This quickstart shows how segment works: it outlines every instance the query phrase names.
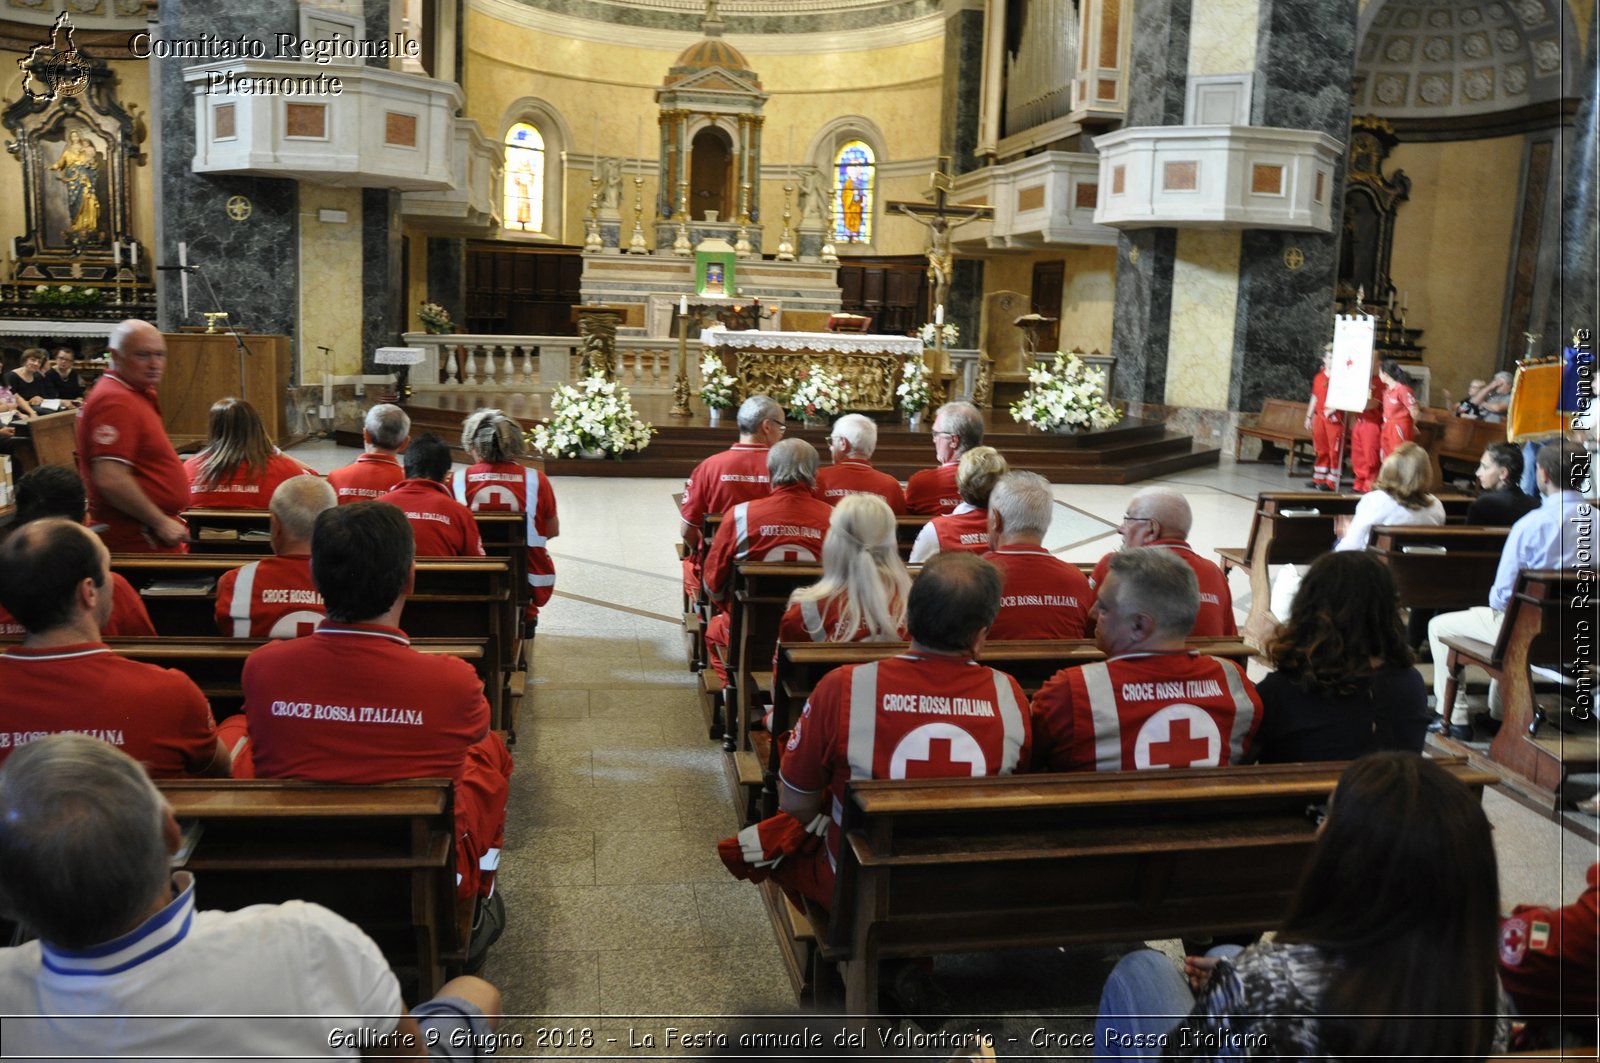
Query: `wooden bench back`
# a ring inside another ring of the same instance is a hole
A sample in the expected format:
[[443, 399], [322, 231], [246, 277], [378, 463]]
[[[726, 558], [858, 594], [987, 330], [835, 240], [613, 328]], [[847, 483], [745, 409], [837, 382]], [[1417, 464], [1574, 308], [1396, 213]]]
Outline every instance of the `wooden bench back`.
[[298, 899], [323, 904], [357, 924], [379, 944], [392, 965], [419, 969], [419, 998], [429, 998], [443, 982], [446, 967], [461, 963], [466, 949], [456, 914], [453, 785], [447, 778], [370, 785], [319, 784], [293, 780], [161, 780], [156, 783], [181, 823], [197, 822], [202, 831], [182, 867], [197, 874], [196, 898], [202, 908], [228, 909]]
[[74, 466], [76, 459], [75, 428], [76, 411], [62, 411], [33, 418], [28, 427], [28, 435], [17, 440], [14, 446], [15, 474], [17, 478], [37, 467], [48, 465]]
[[[932, 518], [926, 515], [901, 515], [896, 518], [896, 532], [897, 546], [903, 560], [909, 558], [912, 547], [922, 529]], [[702, 539], [707, 549], [722, 521], [722, 514], [705, 514], [702, 524]]]
[[[1526, 660], [1531, 667], [1564, 668], [1583, 662], [1585, 647], [1592, 646], [1594, 618], [1594, 570], [1590, 568], [1588, 581], [1581, 580], [1581, 570], [1525, 570], [1519, 573], [1511, 599], [1508, 603], [1494, 647], [1492, 664], [1497, 667], [1504, 666], [1509, 648], [1520, 639], [1527, 643]], [[1536, 625], [1538, 633], [1530, 635]]]
[[[851, 782], [847, 788], [834, 907], [827, 924], [824, 957], [844, 961], [846, 1007], [852, 1013], [871, 1012], [876, 962], [888, 958], [1081, 943], [1176, 938], [1193, 932], [1236, 933], [1268, 930], [1283, 920], [1316, 837], [1310, 807], [1326, 802], [1347, 764], [1327, 763], [1121, 773], [1089, 773], [956, 779]], [[1479, 793], [1495, 779], [1458, 759], [1440, 763]]]
[[1306, 402], [1280, 398], [1265, 398], [1255, 428], [1262, 429], [1281, 430], [1293, 433], [1306, 434], [1304, 430]]
[[1495, 578], [1509, 528], [1447, 524], [1443, 526], [1375, 526], [1368, 550], [1391, 568], [1403, 607], [1441, 610], [1462, 609], [1485, 603]]

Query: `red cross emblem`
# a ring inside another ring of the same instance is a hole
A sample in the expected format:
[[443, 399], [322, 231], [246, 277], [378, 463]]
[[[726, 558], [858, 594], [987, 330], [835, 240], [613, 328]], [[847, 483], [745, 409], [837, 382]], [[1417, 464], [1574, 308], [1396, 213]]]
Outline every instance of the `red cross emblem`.
[[1220, 764], [1223, 744], [1218, 724], [1207, 712], [1192, 704], [1167, 705], [1150, 717], [1140, 729], [1134, 747], [1134, 768], [1141, 770], [1155, 768], [1212, 767]]
[[1508, 966], [1518, 966], [1526, 952], [1527, 942], [1527, 923], [1520, 918], [1510, 917], [1503, 923], [1499, 950], [1502, 963]]
[[914, 729], [901, 739], [890, 758], [888, 778], [941, 778], [988, 775], [987, 760], [982, 748], [973, 736], [961, 728], [950, 723], [930, 723]]

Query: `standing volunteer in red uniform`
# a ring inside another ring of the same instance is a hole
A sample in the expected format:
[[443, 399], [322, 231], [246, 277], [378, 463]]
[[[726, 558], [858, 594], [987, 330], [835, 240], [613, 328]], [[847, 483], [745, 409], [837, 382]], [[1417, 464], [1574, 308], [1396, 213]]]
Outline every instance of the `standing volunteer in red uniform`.
[[430, 432], [413, 441], [404, 454], [404, 463], [407, 479], [379, 499], [400, 509], [412, 525], [416, 556], [442, 557], [486, 555], [472, 511], [453, 497], [447, 483], [452, 464], [449, 448], [438, 435]]
[[488, 897], [502, 842], [512, 760], [500, 736], [489, 729], [490, 712], [481, 681], [467, 661], [449, 655], [425, 655], [414, 650], [397, 625], [414, 580], [411, 523], [391, 504], [373, 502], [334, 507], [318, 517], [312, 541], [312, 571], [328, 617], [309, 637], [271, 643], [250, 654], [243, 671], [244, 710], [256, 776], [365, 784], [442, 776], [454, 780], [459, 895]]
[[282, 483], [274, 493], [269, 506], [273, 555], [225, 572], [217, 581], [216, 618], [220, 634], [237, 638], [294, 638], [310, 634], [325, 616], [324, 603], [314, 584], [310, 563], [311, 542], [317, 517], [337, 504], [332, 486], [318, 477], [296, 477]]
[[398, 454], [404, 450], [409, 441], [410, 417], [398, 406], [386, 403], [373, 406], [366, 414], [363, 429], [364, 453], [352, 463], [329, 473], [327, 479], [334, 488], [339, 504], [376, 499], [396, 486], [405, 476]]
[[1411, 384], [1411, 377], [1392, 359], [1384, 359], [1378, 377], [1384, 383], [1380, 451], [1380, 463], [1403, 443], [1414, 440], [1416, 434], [1415, 423], [1418, 406]]
[[770, 485], [767, 467], [767, 450], [785, 437], [786, 413], [777, 402], [765, 395], [754, 395], [744, 400], [738, 411], [739, 441], [733, 446], [700, 462], [686, 481], [680, 511], [682, 539], [688, 549], [683, 565], [685, 594], [692, 600], [698, 600], [703, 579], [703, 563], [706, 544], [702, 542], [701, 526], [707, 514], [724, 514], [737, 503], [764, 497], [768, 494]]
[[1325, 345], [1321, 366], [1312, 383], [1312, 392], [1305, 418], [1305, 427], [1312, 432], [1315, 457], [1313, 475], [1309, 486], [1317, 490], [1338, 491], [1342, 475], [1344, 431], [1344, 413], [1326, 406], [1332, 355], [1332, 343]]
[[1382, 411], [1383, 383], [1375, 372], [1370, 380], [1368, 401], [1364, 410], [1354, 416], [1351, 429], [1351, 463], [1354, 480], [1354, 490], [1359, 493], [1370, 491], [1381, 465]]
[[94, 388], [78, 414], [75, 430], [79, 472], [88, 490], [91, 522], [106, 526], [101, 534], [109, 550], [116, 552], [187, 552], [188, 529], [179, 516], [190, 504], [189, 477], [167, 434], [155, 393], [165, 372], [167, 351], [163, 335], [150, 323], [131, 318], [118, 324], [110, 336], [111, 368]]
[[965, 452], [957, 462], [957, 490], [962, 502], [948, 514], [934, 517], [920, 530], [910, 553], [909, 562], [919, 563], [940, 552], [965, 551], [983, 553], [988, 550], [988, 507], [990, 495], [996, 483], [1009, 470], [1005, 458], [993, 447], [979, 446]]
[[1168, 550], [1136, 549], [1115, 554], [1092, 611], [1097, 645], [1107, 654], [1107, 660], [1057, 672], [1036, 694], [1031, 707], [1035, 742], [1034, 766], [1048, 771], [1111, 771], [1220, 766], [1241, 762], [1260, 720], [1261, 702], [1255, 689], [1236, 663], [1187, 651], [1183, 645], [1200, 606], [1194, 573]]
[[984, 425], [981, 412], [971, 402], [957, 401], [939, 407], [932, 422], [932, 439], [939, 466], [912, 473], [907, 483], [905, 494], [908, 513], [933, 516], [950, 514], [962, 503], [956, 488], [957, 467], [960, 457], [967, 451], [982, 444], [984, 436]]
[[1054, 512], [1054, 499], [1048, 481], [1036, 473], [1021, 471], [1002, 476], [992, 493], [987, 513], [991, 549], [982, 556], [1001, 570], [1003, 583], [1000, 609], [989, 631], [989, 640], [1082, 639], [1087, 629], [1087, 614], [1092, 595], [1086, 576], [1074, 565], [1062, 561], [1042, 546]]
[[[1216, 564], [1196, 553], [1187, 541], [1192, 525], [1192, 511], [1184, 495], [1168, 488], [1148, 488], [1137, 493], [1129, 502], [1120, 529], [1125, 551], [1141, 547], [1153, 547], [1172, 552], [1194, 572], [1199, 588], [1200, 606], [1192, 628], [1187, 634], [1195, 636], [1235, 636], [1237, 632], [1230, 590], [1226, 578]], [[1097, 594], [1112, 560], [1117, 556], [1116, 552], [1103, 555], [1089, 578], [1091, 591]]]
[[832, 464], [820, 469], [817, 476], [817, 495], [828, 504], [836, 507], [844, 497], [854, 494], [872, 494], [883, 498], [896, 516], [906, 513], [906, 503], [902, 488], [896, 478], [874, 468], [871, 463], [877, 440], [877, 426], [871, 419], [859, 414], [847, 414], [834, 421], [829, 439]]
[[484, 409], [469, 416], [463, 425], [462, 446], [474, 459], [474, 465], [453, 475], [454, 496], [474, 512], [504, 512], [525, 514], [529, 599], [524, 618], [524, 634], [531, 637], [540, 610], [554, 591], [555, 569], [547, 549], [548, 540], [560, 534], [555, 496], [548, 477], [516, 460], [525, 453], [521, 426], [498, 409]]

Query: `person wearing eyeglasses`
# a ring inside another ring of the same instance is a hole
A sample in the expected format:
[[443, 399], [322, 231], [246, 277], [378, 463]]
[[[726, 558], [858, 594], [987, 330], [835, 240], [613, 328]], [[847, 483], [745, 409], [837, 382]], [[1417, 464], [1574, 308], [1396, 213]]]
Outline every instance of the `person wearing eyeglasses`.
[[853, 494], [870, 494], [883, 498], [896, 516], [906, 513], [906, 501], [900, 484], [893, 476], [875, 469], [871, 463], [877, 439], [877, 427], [871, 419], [859, 414], [846, 414], [835, 421], [829, 440], [832, 464], [817, 471], [817, 494], [827, 505], [836, 506], [846, 497]]
[[944, 404], [936, 412], [933, 423], [932, 438], [936, 455], [940, 463], [936, 468], [918, 471], [909, 478], [905, 493], [907, 509], [910, 513], [940, 516], [951, 514], [963, 502], [956, 484], [959, 460], [964, 453], [982, 444], [984, 436], [984, 425], [981, 412], [972, 403], [961, 401]]
[[[1155, 487], [1142, 490], [1130, 500], [1119, 528], [1124, 551], [1149, 546], [1170, 551], [1193, 570], [1199, 585], [1200, 605], [1191, 636], [1235, 636], [1237, 632], [1230, 589], [1226, 578], [1216, 564], [1196, 553], [1187, 541], [1192, 525], [1192, 510], [1183, 495], [1169, 488]], [[1090, 577], [1091, 601], [1104, 582], [1114, 552], [1101, 557]]]
[[702, 461], [693, 471], [686, 482], [680, 511], [682, 540], [689, 549], [683, 565], [685, 591], [691, 600], [698, 599], [702, 578], [703, 546], [700, 526], [707, 514], [725, 513], [736, 504], [768, 496], [770, 488], [767, 460], [769, 448], [784, 438], [787, 427], [784, 409], [767, 395], [754, 395], [745, 399], [738, 411], [739, 441], [731, 447]]

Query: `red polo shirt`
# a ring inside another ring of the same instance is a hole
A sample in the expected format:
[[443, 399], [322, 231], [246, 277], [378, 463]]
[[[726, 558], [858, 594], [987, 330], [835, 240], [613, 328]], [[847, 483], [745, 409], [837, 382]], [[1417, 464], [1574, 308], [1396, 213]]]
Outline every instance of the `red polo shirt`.
[[258, 476], [253, 476], [246, 466], [241, 466], [231, 475], [213, 483], [199, 483], [206, 455], [202, 453], [189, 458], [185, 463], [185, 470], [190, 479], [191, 507], [220, 508], [267, 509], [273, 493], [281, 483], [296, 476], [317, 474], [280, 452], [274, 452]]
[[261, 638], [288, 639], [310, 634], [325, 617], [324, 603], [313, 582], [309, 554], [268, 557], [225, 572], [218, 580], [215, 611], [218, 628], [222, 635], [237, 638]]
[[804, 482], [784, 484], [774, 489], [767, 497], [740, 503], [725, 511], [706, 561], [704, 572], [705, 586], [713, 599], [723, 600], [727, 597], [735, 563], [746, 560], [779, 561], [817, 561], [821, 558], [822, 546], [831, 518], [832, 508], [816, 498]]
[[[110, 619], [101, 633], [103, 637], [153, 637], [157, 634], [141, 596], [121, 574], [112, 571], [111, 578], [113, 587], [113, 609]], [[25, 635], [26, 631], [4, 607], [0, 605], [0, 635], [15, 636]]]
[[398, 459], [386, 453], [364, 453], [351, 464], [328, 473], [327, 478], [334, 490], [339, 504], [374, 500], [391, 490], [405, 478], [402, 466]]
[[932, 469], [921, 470], [913, 474], [908, 481], [905, 492], [906, 506], [910, 513], [936, 516], [950, 514], [962, 502], [956, 483], [959, 458]]
[[484, 556], [485, 552], [473, 513], [453, 497], [448, 487], [435, 481], [424, 479], [407, 479], [394, 489], [376, 500], [395, 505], [403, 511], [411, 524], [415, 539], [415, 556]]
[[[107, 372], [92, 390], [76, 418], [76, 441], [79, 471], [87, 489], [91, 523], [107, 525], [101, 537], [112, 552], [154, 552], [158, 550], [144, 535], [142, 523], [114, 508], [101, 495], [92, 476], [93, 463], [104, 460], [117, 461], [129, 467], [138, 486], [161, 512], [175, 518], [190, 505], [189, 477], [165, 430], [155, 392], [137, 389], [113, 372]], [[185, 552], [187, 548], [181, 544], [161, 551]]]
[[[1200, 606], [1195, 624], [1190, 634], [1194, 636], [1235, 636], [1237, 632], [1230, 590], [1226, 578], [1216, 564], [1197, 554], [1186, 541], [1179, 539], [1162, 539], [1146, 543], [1147, 547], [1168, 549], [1186, 563], [1196, 575], [1200, 594]], [[1090, 577], [1090, 594], [1087, 604], [1091, 607], [1096, 597], [1095, 589], [1102, 585], [1106, 577], [1112, 552], [1101, 557]]]
[[1084, 637], [1087, 625], [1087, 613], [1092, 594], [1087, 579], [1074, 565], [1064, 562], [1042, 547], [1009, 546], [983, 554], [984, 558], [1000, 569], [1003, 581], [1000, 610], [988, 634], [988, 640], [1075, 639]]
[[15, 647], [0, 656], [0, 763], [17, 747], [48, 734], [66, 732], [84, 733], [104, 740], [142, 763], [153, 777], [168, 778], [197, 773], [211, 765], [217, 752], [215, 726], [208, 701], [194, 683], [181, 672], [123, 658], [101, 643], [88, 643], [45, 649]]
[[831, 506], [835, 506], [845, 497], [852, 494], [872, 494], [883, 498], [897, 516], [905, 514], [907, 507], [905, 496], [899, 483], [893, 476], [875, 469], [870, 463], [862, 459], [846, 459], [820, 469], [817, 474], [816, 495]]
[[680, 514], [684, 522], [698, 531], [706, 514], [724, 513], [737, 503], [764, 497], [770, 492], [770, 480], [767, 467], [768, 448], [755, 444], [738, 443], [727, 450], [706, 458], [695, 468], [686, 482]]

